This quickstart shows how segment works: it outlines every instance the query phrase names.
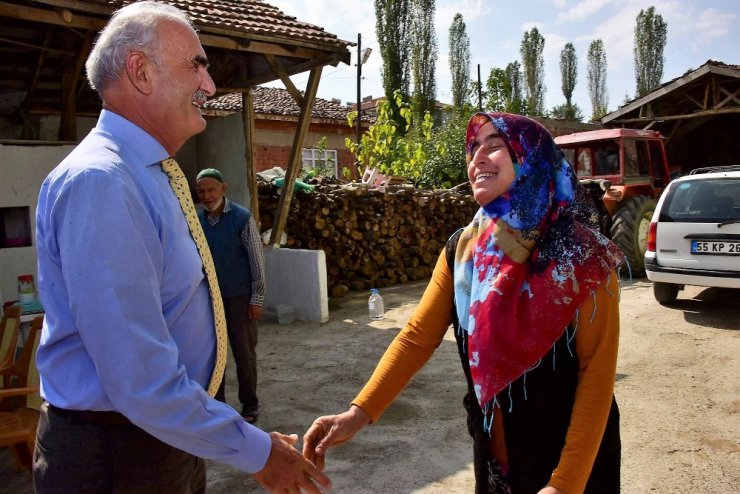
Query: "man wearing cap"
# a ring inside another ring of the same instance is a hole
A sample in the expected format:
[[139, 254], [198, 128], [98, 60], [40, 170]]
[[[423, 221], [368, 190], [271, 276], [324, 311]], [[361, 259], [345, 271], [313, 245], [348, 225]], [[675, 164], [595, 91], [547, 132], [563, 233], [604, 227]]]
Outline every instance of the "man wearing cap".
[[[213, 257], [226, 316], [229, 341], [235, 361], [239, 392], [238, 397], [242, 407], [242, 415], [248, 423], [256, 422], [258, 415], [256, 348], [258, 337], [257, 322], [262, 315], [265, 289], [264, 261], [259, 231], [254, 218], [246, 208], [226, 198], [227, 185], [220, 170], [209, 168], [199, 172], [196, 181], [196, 193], [203, 207], [198, 215]], [[224, 382], [215, 398], [225, 401]]]

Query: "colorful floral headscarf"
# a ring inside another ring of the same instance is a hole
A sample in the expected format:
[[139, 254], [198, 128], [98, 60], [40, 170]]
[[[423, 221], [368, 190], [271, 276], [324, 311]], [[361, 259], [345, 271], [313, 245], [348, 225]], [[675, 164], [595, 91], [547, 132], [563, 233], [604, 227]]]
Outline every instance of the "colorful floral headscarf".
[[550, 133], [537, 122], [524, 116], [499, 113], [479, 113], [472, 117], [467, 128], [466, 145], [468, 160], [472, 159], [472, 144], [481, 126], [491, 121], [505, 142], [514, 163], [516, 178], [508, 191], [482, 207], [462, 233], [456, 251], [454, 272], [456, 309], [461, 329], [468, 332], [468, 357], [475, 390], [480, 406], [487, 411], [497, 394], [538, 362], [562, 335], [579, 307], [623, 260], [622, 252], [605, 237], [575, 219], [573, 205], [577, 182], [572, 168], [557, 148]]

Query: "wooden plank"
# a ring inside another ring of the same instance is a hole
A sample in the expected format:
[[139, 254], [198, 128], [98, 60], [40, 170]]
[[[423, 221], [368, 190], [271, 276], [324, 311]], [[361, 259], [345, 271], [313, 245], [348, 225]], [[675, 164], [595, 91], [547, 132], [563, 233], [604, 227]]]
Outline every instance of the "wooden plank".
[[274, 57], [268, 54], [263, 55], [272, 69], [279, 77], [286, 87], [286, 88], [300, 108], [303, 104], [303, 97], [292, 82], [284, 69], [282, 68]]
[[0, 1], [0, 16], [23, 20], [84, 29], [88, 30], [99, 31], [106, 25], [108, 19], [101, 19], [73, 14], [66, 20], [62, 17], [61, 12], [17, 5]]
[[88, 13], [102, 14], [108, 16], [115, 10], [110, 5], [95, 4], [88, 2], [83, 2], [72, 0], [33, 0], [35, 3], [44, 4], [51, 6], [76, 10]]
[[312, 110], [323, 66], [320, 65], [312, 69], [308, 81], [306, 91], [291, 150], [289, 163], [279, 201], [277, 216], [274, 223], [269, 244], [273, 247], [279, 247], [280, 240], [284, 231], [292, 198], [295, 181], [302, 166], [301, 160], [303, 144], [310, 123]]
[[245, 142], [245, 160], [246, 168], [245, 173], [247, 186], [250, 196], [250, 210], [258, 227], [260, 226], [260, 219], [258, 193], [256, 178], [255, 137], [255, 124], [254, 101], [252, 88], [248, 88], [242, 95], [242, 117]]

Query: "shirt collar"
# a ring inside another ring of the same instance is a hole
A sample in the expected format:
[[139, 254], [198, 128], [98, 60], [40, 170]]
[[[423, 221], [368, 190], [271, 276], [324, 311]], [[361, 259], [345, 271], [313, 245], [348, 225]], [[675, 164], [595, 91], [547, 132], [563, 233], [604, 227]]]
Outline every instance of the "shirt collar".
[[97, 123], [97, 129], [110, 135], [113, 140], [118, 144], [121, 154], [126, 156], [127, 160], [147, 166], [152, 166], [169, 157], [167, 150], [155, 138], [140, 127], [123, 117], [109, 110], [103, 109]]

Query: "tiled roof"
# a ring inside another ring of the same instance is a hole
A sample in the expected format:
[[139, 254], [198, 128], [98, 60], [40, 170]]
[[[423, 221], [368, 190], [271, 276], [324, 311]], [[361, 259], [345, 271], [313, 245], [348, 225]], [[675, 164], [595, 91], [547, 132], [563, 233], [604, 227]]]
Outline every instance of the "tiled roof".
[[[300, 108], [288, 91], [284, 89], [258, 86], [253, 88], [254, 108], [255, 113], [260, 114], [292, 116], [298, 117], [300, 113]], [[355, 109], [344, 105], [339, 102], [316, 97], [312, 111], [312, 117], [335, 120], [346, 122], [347, 114]], [[209, 109], [218, 112], [240, 112], [242, 108], [242, 97], [240, 93], [231, 93], [209, 100], [204, 107], [207, 114]], [[363, 115], [362, 122], [372, 122], [375, 120], [367, 115]]]
[[[196, 25], [200, 27], [210, 27], [218, 29], [233, 30], [253, 35], [257, 38], [262, 36], [266, 38], [282, 38], [284, 43], [293, 44], [297, 41], [316, 44], [324, 47], [328, 45], [342, 50], [354, 44], [350, 42], [341, 40], [334, 35], [325, 31], [322, 27], [299, 21], [294, 17], [287, 15], [277, 8], [261, 0], [166, 0], [166, 2], [186, 11]], [[84, 3], [97, 4], [104, 3], [115, 8], [132, 2], [128, 0], [108, 0], [104, 2], [93, 0], [83, 0]]]

